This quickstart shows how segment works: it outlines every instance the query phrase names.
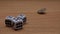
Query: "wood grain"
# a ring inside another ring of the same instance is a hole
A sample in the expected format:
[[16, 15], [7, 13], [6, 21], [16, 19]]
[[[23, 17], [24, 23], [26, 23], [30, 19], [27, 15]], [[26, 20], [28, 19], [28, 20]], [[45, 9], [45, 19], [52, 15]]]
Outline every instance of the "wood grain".
[[[41, 1], [43, 2], [39, 1], [0, 1], [0, 34], [60, 34], [60, 1], [47, 1], [49, 2], [45, 1]], [[23, 29], [21, 30], [15, 31], [11, 28], [6, 27], [4, 23], [5, 17], [10, 15], [15, 17], [20, 14], [23, 13], [27, 16], [27, 24], [25, 24]], [[46, 9], [46, 14], [42, 15], [37, 14], [37, 11], [42, 8], [46, 8], [47, 10]]]

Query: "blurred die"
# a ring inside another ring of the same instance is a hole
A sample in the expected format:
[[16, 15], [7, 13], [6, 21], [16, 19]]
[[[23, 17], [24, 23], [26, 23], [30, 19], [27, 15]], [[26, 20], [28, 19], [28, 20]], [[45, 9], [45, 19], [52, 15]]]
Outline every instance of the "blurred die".
[[12, 21], [15, 17], [11, 16], [7, 16], [5, 20], [5, 25], [8, 27], [12, 27], [13, 24]]
[[26, 16], [24, 14], [20, 14], [22, 15], [17, 16], [17, 19], [22, 19], [25, 24], [26, 20]]
[[15, 18], [14, 20], [13, 18], [12, 24], [13, 22], [13, 27], [11, 27], [15, 30], [18, 30], [23, 28], [23, 21], [24, 20], [20, 19]]

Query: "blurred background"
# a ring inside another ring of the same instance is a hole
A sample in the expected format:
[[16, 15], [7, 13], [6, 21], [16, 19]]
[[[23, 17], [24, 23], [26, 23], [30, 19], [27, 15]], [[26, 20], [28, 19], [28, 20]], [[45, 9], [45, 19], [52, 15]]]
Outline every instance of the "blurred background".
[[[0, 0], [0, 34], [60, 34], [60, 0]], [[6, 27], [5, 24], [4, 19], [5, 21], [6, 16], [14, 16], [15, 17], [19, 15], [20, 14], [23, 13], [25, 14], [27, 18], [27, 22], [24, 26], [22, 30], [15, 31], [11, 28]], [[42, 15], [41, 14], [37, 14], [37, 11], [41, 9], [42, 8], [46, 8], [46, 14]]]

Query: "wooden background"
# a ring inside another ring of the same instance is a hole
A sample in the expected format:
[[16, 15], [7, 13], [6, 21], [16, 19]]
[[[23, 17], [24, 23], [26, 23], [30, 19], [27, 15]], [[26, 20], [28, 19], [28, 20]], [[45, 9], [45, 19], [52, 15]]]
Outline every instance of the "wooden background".
[[[12, 0], [14, 1], [9, 1], [5, 0], [7, 1], [3, 0], [5, 1], [0, 1], [0, 34], [60, 34], [60, 1], [18, 1], [16, 0], [17, 1]], [[21, 30], [15, 31], [11, 28], [6, 27], [4, 21], [6, 16], [10, 16], [8, 15], [16, 17], [18, 15], [22, 13], [24, 13], [27, 17], [27, 24], [25, 24], [23, 29]], [[42, 8], [46, 8], [47, 10], [46, 9], [46, 14], [42, 15], [37, 14], [37, 11]]]

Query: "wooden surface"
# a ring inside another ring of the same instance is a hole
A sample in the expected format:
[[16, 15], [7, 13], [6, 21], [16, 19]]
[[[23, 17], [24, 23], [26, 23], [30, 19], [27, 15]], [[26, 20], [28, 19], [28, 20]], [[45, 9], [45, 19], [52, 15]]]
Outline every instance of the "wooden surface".
[[[45, 1], [0, 1], [0, 34], [60, 34], [60, 1], [47, 1], [49, 2]], [[27, 24], [25, 24], [23, 29], [21, 30], [15, 31], [11, 28], [6, 27], [4, 23], [5, 17], [11, 15], [9, 16], [14, 16], [15, 17], [20, 14], [23, 13], [27, 16]], [[47, 10], [46, 9], [46, 14], [42, 15], [37, 14], [37, 11], [42, 8], [46, 8]]]

